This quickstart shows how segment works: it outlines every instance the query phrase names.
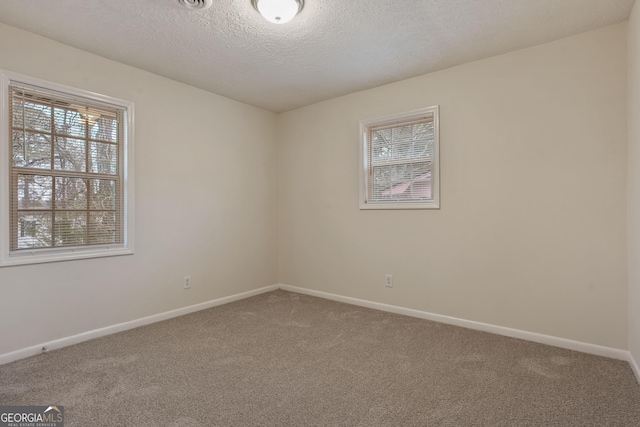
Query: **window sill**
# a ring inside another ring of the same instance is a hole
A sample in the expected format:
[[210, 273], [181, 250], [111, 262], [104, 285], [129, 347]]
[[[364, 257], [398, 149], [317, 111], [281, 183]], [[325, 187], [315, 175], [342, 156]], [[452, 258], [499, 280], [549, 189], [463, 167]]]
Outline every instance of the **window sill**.
[[360, 203], [360, 210], [396, 210], [419, 209], [440, 209], [439, 204], [435, 202], [392, 202], [388, 203]]
[[4, 257], [0, 262], [0, 267], [5, 267], [32, 264], [48, 263], [93, 258], [128, 255], [133, 254], [133, 250], [125, 247], [104, 248], [84, 249], [67, 249], [56, 252], [49, 250], [45, 252], [41, 251], [27, 251], [18, 253], [14, 253]]

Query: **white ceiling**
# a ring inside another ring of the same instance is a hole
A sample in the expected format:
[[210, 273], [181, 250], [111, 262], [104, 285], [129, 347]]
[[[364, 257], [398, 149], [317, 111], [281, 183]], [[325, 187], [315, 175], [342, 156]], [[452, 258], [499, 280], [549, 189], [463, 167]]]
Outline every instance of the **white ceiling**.
[[635, 0], [306, 0], [303, 12], [288, 24], [278, 25], [267, 22], [253, 8], [250, 0], [213, 0], [213, 7], [203, 11], [187, 10], [174, 0], [2, 0], [0, 4], [0, 21], [94, 53], [234, 99], [273, 111], [280, 112], [349, 93], [564, 37], [627, 20]]

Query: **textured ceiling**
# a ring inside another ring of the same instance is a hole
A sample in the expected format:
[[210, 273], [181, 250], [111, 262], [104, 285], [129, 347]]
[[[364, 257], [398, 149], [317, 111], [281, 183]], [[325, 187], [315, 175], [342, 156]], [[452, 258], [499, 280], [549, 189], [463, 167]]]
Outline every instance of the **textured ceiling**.
[[174, 0], [2, 0], [0, 4], [0, 21], [94, 53], [234, 99], [273, 111], [280, 112], [334, 97], [475, 60], [534, 45], [627, 20], [635, 0], [306, 0], [301, 14], [288, 24], [278, 25], [267, 22], [253, 8], [250, 0], [213, 0], [212, 8], [202, 11], [187, 10]]

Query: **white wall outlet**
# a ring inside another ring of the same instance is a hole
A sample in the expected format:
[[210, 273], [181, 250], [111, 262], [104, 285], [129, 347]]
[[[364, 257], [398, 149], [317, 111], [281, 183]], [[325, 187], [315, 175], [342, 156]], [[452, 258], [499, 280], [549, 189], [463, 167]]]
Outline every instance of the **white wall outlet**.
[[191, 287], [191, 276], [184, 276], [183, 288], [186, 289], [190, 289]]
[[386, 274], [385, 277], [385, 286], [388, 287], [393, 287], [393, 276], [390, 274]]

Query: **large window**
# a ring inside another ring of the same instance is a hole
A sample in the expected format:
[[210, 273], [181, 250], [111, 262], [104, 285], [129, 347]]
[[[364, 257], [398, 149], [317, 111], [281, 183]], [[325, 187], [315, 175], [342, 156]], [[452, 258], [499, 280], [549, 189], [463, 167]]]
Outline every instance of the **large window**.
[[360, 209], [420, 209], [439, 208], [439, 151], [438, 106], [413, 111], [375, 119], [364, 120], [360, 122], [361, 146], [360, 166], [361, 171], [360, 194]]
[[131, 185], [132, 121], [133, 107], [131, 103], [2, 71], [2, 133], [1, 139], [2, 181], [2, 265], [7, 265], [132, 253], [132, 208]]

